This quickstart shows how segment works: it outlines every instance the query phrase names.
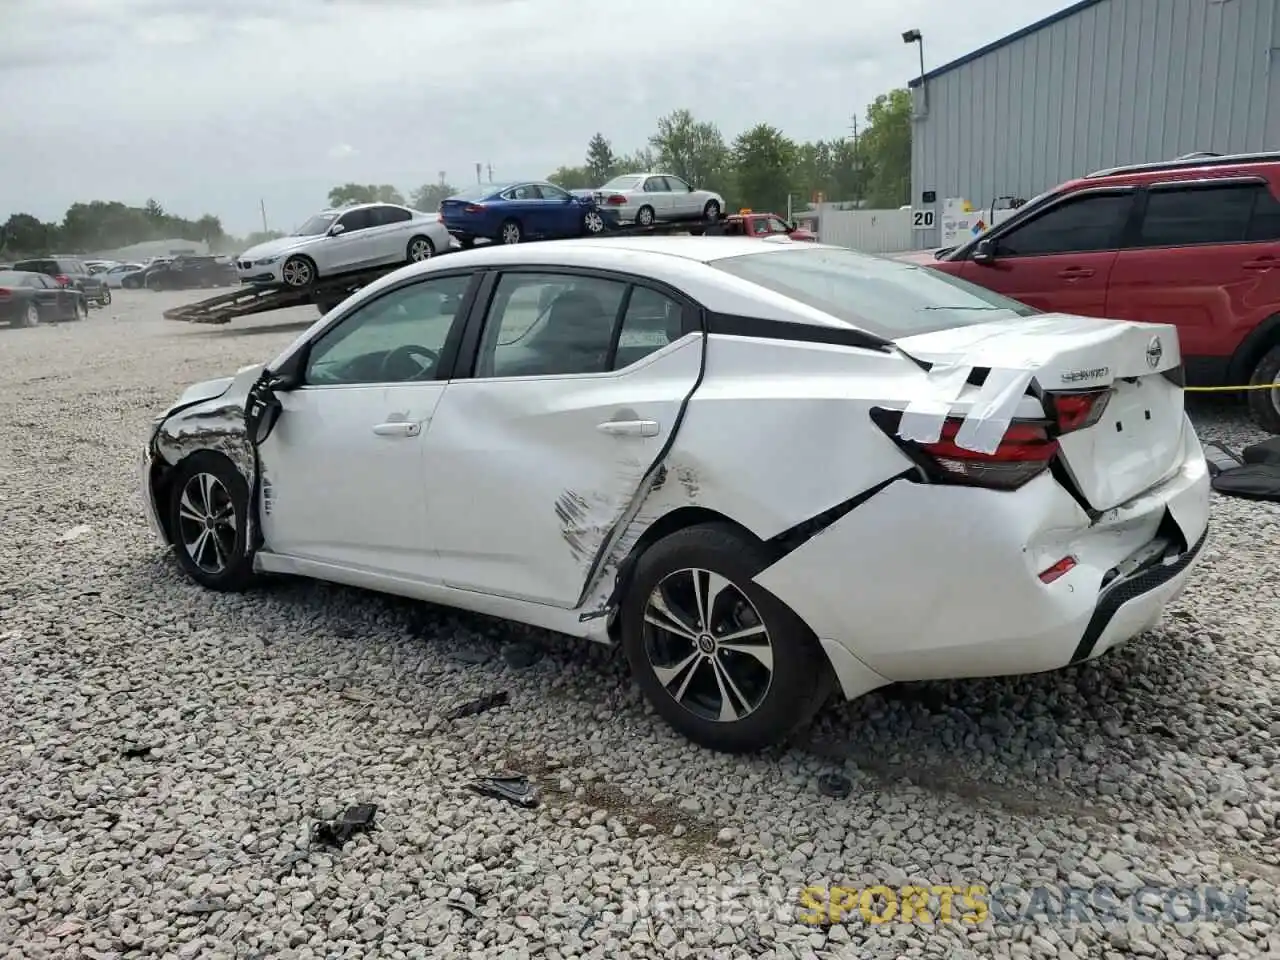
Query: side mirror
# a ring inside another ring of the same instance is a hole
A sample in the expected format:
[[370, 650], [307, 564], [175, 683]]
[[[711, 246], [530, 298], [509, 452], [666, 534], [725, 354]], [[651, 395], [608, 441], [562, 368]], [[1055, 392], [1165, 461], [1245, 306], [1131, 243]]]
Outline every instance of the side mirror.
[[995, 261], [996, 255], [996, 244], [994, 240], [986, 239], [982, 239], [977, 245], [971, 255], [971, 260], [976, 263], [981, 264], [989, 264]]
[[339, 222], [334, 224], [329, 230], [328, 232], [330, 236], [337, 236], [346, 230], [345, 225]]

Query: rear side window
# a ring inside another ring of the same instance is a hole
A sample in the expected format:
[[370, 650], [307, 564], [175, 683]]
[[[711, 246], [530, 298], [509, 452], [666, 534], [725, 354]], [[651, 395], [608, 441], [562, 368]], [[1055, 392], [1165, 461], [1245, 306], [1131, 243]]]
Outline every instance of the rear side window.
[[51, 275], [59, 272], [56, 262], [51, 260], [30, 260], [17, 263], [14, 267], [15, 270], [50, 274]]
[[1115, 194], [1089, 194], [1065, 200], [1035, 218], [1000, 235], [995, 242], [1000, 256], [1029, 256], [1114, 250], [1119, 247], [1123, 229], [1132, 208], [1133, 192]]
[[1149, 194], [1137, 244], [1143, 247], [1174, 246], [1244, 242], [1249, 234], [1251, 216], [1256, 200], [1271, 197], [1263, 185], [1245, 184], [1153, 189]]
[[411, 219], [412, 215], [407, 209], [389, 205], [372, 208], [373, 225], [390, 225], [395, 223], [406, 222]]
[[782, 249], [711, 261], [710, 266], [785, 296], [865, 330], [892, 339], [949, 328], [1037, 314], [1034, 309], [941, 271], [836, 248], [801, 248]]

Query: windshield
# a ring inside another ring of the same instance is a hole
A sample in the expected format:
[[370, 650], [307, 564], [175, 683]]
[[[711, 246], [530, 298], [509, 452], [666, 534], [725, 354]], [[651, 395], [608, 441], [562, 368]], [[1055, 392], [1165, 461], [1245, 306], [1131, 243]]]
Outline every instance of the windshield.
[[941, 271], [836, 248], [810, 247], [744, 255], [710, 262], [711, 266], [822, 311], [872, 333], [893, 339], [954, 327], [1033, 315], [1039, 311]]
[[643, 178], [639, 175], [624, 175], [612, 179], [604, 184], [600, 189], [621, 190], [627, 190], [636, 188]]
[[316, 236], [324, 234], [332, 224], [338, 215], [337, 213], [326, 213], [313, 216], [295, 231], [294, 236]]

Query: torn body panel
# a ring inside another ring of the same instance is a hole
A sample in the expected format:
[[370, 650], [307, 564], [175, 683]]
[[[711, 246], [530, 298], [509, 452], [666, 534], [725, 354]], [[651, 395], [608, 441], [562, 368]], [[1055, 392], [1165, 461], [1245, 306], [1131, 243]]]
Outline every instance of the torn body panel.
[[[193, 453], [204, 450], [216, 452], [227, 457], [244, 479], [249, 490], [254, 491], [257, 478], [257, 460], [253, 446], [247, 435], [244, 414], [247, 395], [262, 373], [262, 365], [252, 365], [241, 369], [234, 377], [207, 381], [188, 388], [173, 407], [158, 420], [147, 449], [147, 462], [144, 468], [144, 496], [165, 540], [169, 542], [165, 521], [165, 505], [156, 487], [159, 476]], [[255, 509], [249, 510], [246, 550], [254, 550], [258, 537]]]

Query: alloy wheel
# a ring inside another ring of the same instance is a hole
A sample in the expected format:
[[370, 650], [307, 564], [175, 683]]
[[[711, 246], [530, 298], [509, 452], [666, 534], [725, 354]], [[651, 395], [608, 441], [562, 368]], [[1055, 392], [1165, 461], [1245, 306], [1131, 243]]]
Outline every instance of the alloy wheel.
[[112, 298], [109, 288], [104, 285], [101, 292], [100, 301], [101, 305], [104, 306], [110, 305]]
[[411, 242], [409, 249], [410, 260], [414, 262], [419, 262], [427, 260], [431, 257], [432, 252], [431, 245], [426, 239], [419, 238]]
[[225, 571], [235, 548], [237, 525], [234, 505], [229, 492], [221, 480], [211, 473], [195, 473], [185, 484], [179, 504], [180, 539], [191, 561], [203, 572], [215, 575]]
[[649, 226], [653, 224], [654, 220], [654, 212], [647, 207], [638, 212], [637, 221], [641, 226]]
[[593, 234], [603, 232], [605, 224], [602, 217], [597, 211], [589, 211], [584, 218], [584, 226], [587, 233]]
[[720, 212], [720, 207], [718, 203], [714, 201], [709, 201], [704, 210], [704, 218], [709, 221], [713, 221], [719, 218]]
[[514, 223], [507, 223], [502, 228], [502, 242], [505, 244], [515, 244], [520, 242], [521, 235], [519, 226]]
[[309, 285], [312, 279], [312, 268], [308, 262], [300, 258], [294, 258], [289, 260], [282, 267], [282, 277], [287, 285], [293, 287], [303, 287]]
[[644, 645], [649, 664], [660, 684], [677, 704], [702, 719], [720, 722], [739, 722], [756, 711], [768, 694], [774, 671], [774, 652], [770, 634], [757, 609], [743, 591], [723, 575], [704, 569], [688, 568], [670, 573], [655, 586], [647, 602], [644, 615]]
[[40, 321], [40, 317], [38, 309], [34, 304], [28, 304], [25, 311], [23, 325], [27, 327], [33, 327], [38, 325]]

